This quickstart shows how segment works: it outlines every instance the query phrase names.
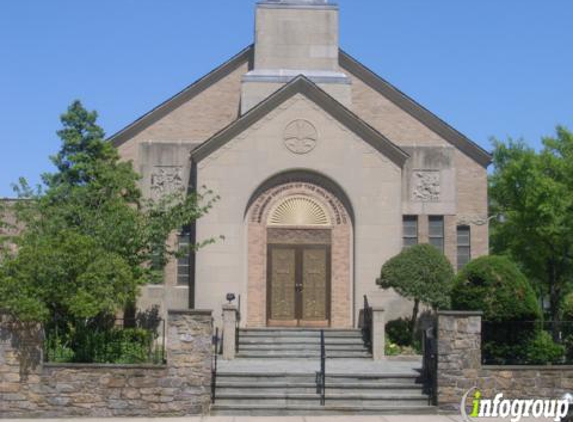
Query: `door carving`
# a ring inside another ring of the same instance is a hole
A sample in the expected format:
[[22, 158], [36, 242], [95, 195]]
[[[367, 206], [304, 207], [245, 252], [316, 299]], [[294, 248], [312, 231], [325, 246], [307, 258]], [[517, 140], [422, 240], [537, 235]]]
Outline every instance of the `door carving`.
[[330, 247], [325, 245], [269, 245], [268, 260], [268, 295], [267, 302], [268, 326], [292, 326], [327, 327], [330, 323]]

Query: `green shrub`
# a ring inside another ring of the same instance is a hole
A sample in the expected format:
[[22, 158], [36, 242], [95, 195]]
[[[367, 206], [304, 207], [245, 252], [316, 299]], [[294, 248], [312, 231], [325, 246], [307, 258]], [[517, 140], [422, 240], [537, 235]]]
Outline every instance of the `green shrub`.
[[562, 307], [561, 309], [562, 315], [562, 319], [566, 321], [573, 321], [573, 293], [567, 295], [563, 301]]
[[542, 364], [561, 363], [565, 355], [565, 347], [554, 342], [550, 334], [545, 331], [538, 331], [527, 346], [526, 356], [528, 364]]
[[[454, 272], [451, 264], [444, 254], [432, 245], [426, 244], [420, 244], [406, 249], [396, 256], [387, 261], [382, 267], [380, 277], [376, 282], [384, 289], [393, 289], [402, 296], [413, 301], [412, 326], [416, 328], [420, 304], [430, 305], [434, 309], [448, 309], [450, 305], [450, 295], [454, 277]], [[414, 335], [411, 329], [412, 339], [410, 343], [415, 342]]]
[[411, 319], [401, 318], [395, 320], [389, 321], [386, 325], [385, 329], [388, 340], [393, 344], [400, 346], [412, 346], [412, 328]]
[[454, 310], [484, 311], [484, 320], [493, 322], [516, 321], [535, 321], [541, 317], [541, 311], [534, 291], [527, 279], [515, 264], [506, 257], [498, 256], [485, 256], [472, 261], [465, 266], [457, 275], [452, 292], [452, 306]]

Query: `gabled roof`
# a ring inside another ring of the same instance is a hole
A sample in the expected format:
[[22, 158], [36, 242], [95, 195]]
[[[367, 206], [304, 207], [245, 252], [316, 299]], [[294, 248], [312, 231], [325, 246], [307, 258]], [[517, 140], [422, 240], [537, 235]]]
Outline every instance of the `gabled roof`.
[[[339, 62], [341, 67], [361, 80], [401, 109], [413, 117], [483, 166], [487, 167], [491, 162], [491, 155], [477, 144], [449, 125], [437, 116], [412, 99], [342, 50], [340, 50]], [[109, 138], [116, 148], [172, 111], [202, 92], [209, 87], [246, 63], [252, 63], [254, 51], [254, 46], [250, 45], [228, 61], [181, 91]]]
[[191, 152], [192, 160], [199, 162], [224, 145], [249, 127], [256, 123], [289, 99], [298, 94], [302, 94], [321, 108], [397, 165], [402, 167], [409, 155], [376, 130], [369, 125], [331, 96], [303, 75], [300, 75], [294, 79], [238, 119], [233, 122]]
[[136, 135], [140, 132], [182, 105], [243, 65], [248, 62], [252, 62], [254, 49], [252, 44], [226, 62], [164, 102], [139, 118], [128, 126], [111, 136], [108, 140], [118, 147]]
[[397, 106], [405, 112], [409, 114], [480, 164], [485, 167], [490, 166], [492, 159], [491, 154], [411, 98], [362, 64], [342, 50], [340, 50], [339, 61], [340, 66], [358, 78]]

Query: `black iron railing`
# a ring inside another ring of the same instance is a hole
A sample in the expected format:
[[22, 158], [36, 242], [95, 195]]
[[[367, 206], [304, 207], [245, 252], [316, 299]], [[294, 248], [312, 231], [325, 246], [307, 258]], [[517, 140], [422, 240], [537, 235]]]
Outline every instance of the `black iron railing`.
[[55, 318], [45, 324], [44, 331], [45, 340], [44, 345], [44, 361], [55, 363], [118, 364], [164, 364], [166, 360], [166, 332], [165, 321], [158, 316], [150, 313], [139, 313], [136, 317], [119, 319], [112, 315], [83, 319]]
[[498, 322], [482, 321], [482, 364], [487, 365], [543, 365], [547, 364], [558, 365], [573, 365], [573, 321], [510, 321]]
[[325, 338], [325, 334], [324, 330], [321, 330], [320, 337], [320, 371], [316, 373], [316, 379], [317, 393], [320, 397], [320, 402], [321, 406], [325, 406], [326, 400], [326, 355]]
[[422, 371], [424, 387], [424, 393], [428, 395], [430, 405], [437, 405], [437, 344], [436, 331], [433, 327], [423, 331], [423, 367]]
[[214, 336], [212, 338], [212, 349], [211, 372], [211, 403], [215, 404], [216, 398], [217, 377], [218, 361], [219, 347], [220, 341], [219, 334], [219, 330], [220, 329], [216, 328]]
[[241, 311], [241, 295], [239, 295], [238, 298], [238, 310], [236, 318], [235, 329], [235, 352], [239, 354], [240, 340], [240, 333]]
[[362, 330], [362, 336], [365, 347], [372, 353], [373, 341], [372, 343], [373, 323], [373, 315], [372, 308], [369, 304], [367, 296], [365, 294], [364, 299], [364, 306], [361, 312], [361, 317], [360, 326]]

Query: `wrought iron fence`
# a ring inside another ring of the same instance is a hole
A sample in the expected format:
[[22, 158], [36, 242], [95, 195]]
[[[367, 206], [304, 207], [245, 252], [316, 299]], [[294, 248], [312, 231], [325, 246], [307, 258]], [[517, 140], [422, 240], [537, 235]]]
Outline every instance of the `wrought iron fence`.
[[573, 364], [573, 321], [537, 321], [495, 322], [483, 321], [482, 326], [482, 363], [488, 365], [543, 365], [547, 364], [558, 365]]
[[55, 318], [45, 325], [44, 361], [54, 363], [121, 364], [164, 364], [166, 360], [165, 346], [166, 338], [165, 321], [157, 316], [147, 313], [131, 318], [118, 319], [113, 316], [99, 316], [95, 318], [83, 319]]

